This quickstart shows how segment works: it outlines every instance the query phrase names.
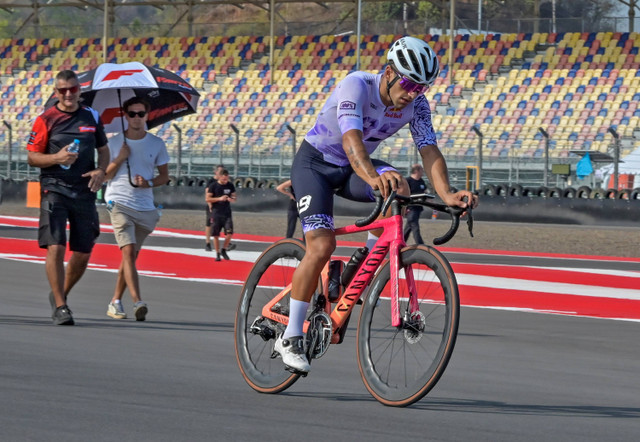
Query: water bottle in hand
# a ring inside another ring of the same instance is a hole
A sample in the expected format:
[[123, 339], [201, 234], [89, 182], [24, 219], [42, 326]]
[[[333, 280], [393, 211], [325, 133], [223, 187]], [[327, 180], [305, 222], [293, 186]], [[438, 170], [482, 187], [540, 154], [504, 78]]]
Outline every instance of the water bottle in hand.
[[[77, 153], [79, 152], [80, 144], [79, 140], [78, 139], [74, 139], [73, 143], [69, 145], [68, 150], [67, 148], [68, 152]], [[60, 165], [60, 167], [66, 170], [70, 169], [70, 165]]]

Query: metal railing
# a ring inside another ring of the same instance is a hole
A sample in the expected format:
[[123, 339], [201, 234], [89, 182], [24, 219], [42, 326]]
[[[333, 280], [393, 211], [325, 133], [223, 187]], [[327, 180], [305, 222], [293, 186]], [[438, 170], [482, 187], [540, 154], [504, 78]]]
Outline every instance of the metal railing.
[[[270, 23], [266, 20], [255, 22], [232, 22], [186, 23], [129, 23], [122, 20], [116, 20], [112, 28], [112, 36], [124, 37], [151, 36], [185, 37], [192, 36], [231, 35], [270, 35]], [[629, 17], [603, 17], [597, 23], [584, 18], [564, 18], [554, 21], [549, 18], [485, 19], [481, 22], [482, 29], [469, 29], [464, 32], [517, 33], [544, 32], [552, 33], [555, 25], [556, 32], [597, 32], [601, 31], [622, 32], [629, 32]], [[81, 37], [98, 38], [103, 36], [103, 25], [100, 17], [96, 15], [81, 23], [69, 23], [37, 25], [31, 23], [23, 24], [9, 20], [0, 31], [0, 38], [77, 38]], [[344, 20], [317, 22], [278, 21], [274, 24], [274, 35], [320, 35], [356, 32], [357, 23], [355, 17]], [[443, 24], [434, 20], [388, 20], [384, 21], [362, 20], [361, 25], [361, 35], [394, 34], [422, 34], [434, 32], [447, 33], [437, 29]], [[640, 29], [640, 17], [634, 20], [634, 30]]]

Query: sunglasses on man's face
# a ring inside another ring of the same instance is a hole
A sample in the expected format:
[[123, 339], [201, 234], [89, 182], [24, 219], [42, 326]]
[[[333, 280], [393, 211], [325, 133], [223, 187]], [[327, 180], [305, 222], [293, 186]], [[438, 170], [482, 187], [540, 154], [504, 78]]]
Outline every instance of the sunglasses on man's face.
[[126, 114], [131, 118], [135, 118], [137, 115], [139, 118], [143, 118], [146, 116], [147, 112], [145, 111], [137, 111], [139, 112], [131, 111], [127, 111]]
[[75, 86], [63, 88], [56, 88], [57, 92], [61, 94], [62, 95], [66, 95], [68, 91], [69, 92], [72, 94], [74, 94], [78, 92], [79, 90], [79, 86], [77, 85]]
[[428, 86], [416, 83], [404, 76], [399, 76], [401, 77], [399, 83], [403, 90], [409, 93], [416, 93], [419, 95], [424, 93], [428, 88]]
[[429, 87], [426, 85], [416, 83], [408, 78], [399, 74], [400, 78], [399, 84], [403, 90], [409, 93], [416, 93], [419, 95], [424, 93]]
[[392, 81], [395, 83], [399, 77], [399, 84], [403, 90], [409, 93], [416, 93], [419, 95], [425, 92], [429, 86], [416, 83], [408, 78], [393, 70], [397, 77]]

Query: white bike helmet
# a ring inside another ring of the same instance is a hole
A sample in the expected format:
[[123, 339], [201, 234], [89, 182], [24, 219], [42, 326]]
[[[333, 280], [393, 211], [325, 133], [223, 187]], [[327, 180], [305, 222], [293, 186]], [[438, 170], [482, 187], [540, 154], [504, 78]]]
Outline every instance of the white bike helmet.
[[427, 42], [414, 37], [407, 36], [401, 38], [393, 43], [389, 49], [387, 55], [388, 63], [400, 74], [407, 77], [416, 83], [431, 86], [435, 81], [439, 73], [439, 63], [436, 54]]

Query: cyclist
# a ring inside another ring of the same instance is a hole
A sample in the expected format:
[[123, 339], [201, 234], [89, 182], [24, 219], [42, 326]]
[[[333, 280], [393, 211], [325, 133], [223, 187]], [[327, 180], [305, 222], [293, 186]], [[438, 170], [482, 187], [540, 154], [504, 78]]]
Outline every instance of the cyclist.
[[[393, 190], [409, 196], [408, 183], [397, 170], [385, 162], [373, 159], [369, 156], [381, 142], [409, 123], [413, 139], [420, 153], [424, 169], [436, 192], [445, 203], [451, 206], [467, 207], [465, 196], [474, 208], [478, 197], [467, 191], [451, 192], [445, 159], [439, 151], [431, 120], [431, 111], [424, 93], [435, 81], [439, 73], [439, 63], [434, 52], [426, 42], [413, 37], [403, 37], [393, 43], [387, 53], [388, 64], [382, 73], [355, 72], [348, 75], [336, 87], [322, 109], [313, 128], [308, 132], [293, 162], [291, 177], [306, 241], [306, 254], [292, 276], [292, 292], [288, 325], [284, 333], [277, 337], [274, 348], [281, 356], [286, 367], [295, 371], [306, 373], [310, 367], [304, 351], [303, 325], [307, 309], [316, 287], [321, 271], [336, 247], [333, 216], [333, 193], [357, 201], [374, 201], [373, 190], [380, 190], [384, 198]], [[373, 245], [378, 237], [371, 235], [366, 245]]]

